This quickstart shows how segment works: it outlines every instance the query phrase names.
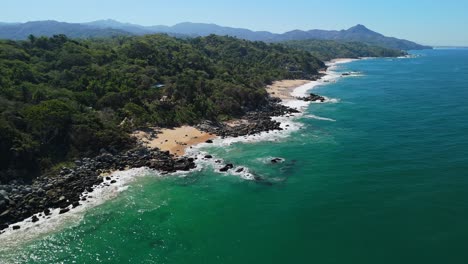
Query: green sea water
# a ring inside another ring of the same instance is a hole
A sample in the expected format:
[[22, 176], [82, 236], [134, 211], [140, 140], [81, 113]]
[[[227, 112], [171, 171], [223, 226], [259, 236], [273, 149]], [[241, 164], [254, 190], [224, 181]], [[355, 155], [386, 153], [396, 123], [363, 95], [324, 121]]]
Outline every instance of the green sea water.
[[[87, 211], [81, 220], [71, 220], [62, 227], [12, 248], [0, 248], [0, 263], [302, 263], [468, 263], [468, 50], [434, 50], [414, 52], [418, 57], [402, 59], [368, 59], [340, 65], [338, 71], [358, 71], [360, 76], [341, 78], [335, 82], [315, 88], [314, 92], [338, 100], [334, 103], [311, 104], [296, 122], [302, 128], [281, 139], [207, 147], [203, 149], [216, 157], [248, 169], [251, 174], [263, 177], [261, 182], [245, 179], [238, 175], [217, 173], [212, 165], [204, 164], [201, 170], [187, 174], [161, 177], [149, 172], [138, 178], [116, 198]], [[279, 164], [271, 164], [268, 157], [283, 157], [285, 161]]]

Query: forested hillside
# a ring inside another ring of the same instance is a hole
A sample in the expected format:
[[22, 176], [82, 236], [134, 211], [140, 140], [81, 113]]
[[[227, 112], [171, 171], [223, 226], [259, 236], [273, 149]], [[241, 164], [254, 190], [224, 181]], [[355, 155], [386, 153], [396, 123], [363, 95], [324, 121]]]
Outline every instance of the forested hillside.
[[294, 48], [311, 52], [316, 57], [324, 61], [327, 61], [336, 58], [348, 58], [371, 57], [394, 57], [406, 55], [406, 52], [398, 50], [369, 45], [361, 42], [341, 42], [329, 40], [315, 40], [297, 40], [282, 42], [288, 46]]
[[316, 74], [318, 69], [324, 66], [322, 62], [307, 52], [285, 47], [281, 45], [246, 41], [228, 37], [211, 36], [184, 40], [161, 35], [154, 35], [139, 37], [120, 37], [97, 40], [71, 40], [62, 34], [50, 38], [30, 36], [27, 41], [0, 41], [0, 184], [13, 179], [28, 179], [55, 166], [61, 162], [69, 161], [79, 157], [96, 155], [101, 148], [121, 150], [131, 146], [132, 142], [127, 133], [132, 129], [141, 126], [170, 126], [194, 123], [204, 119], [221, 120], [239, 116], [264, 104], [267, 96], [263, 87], [276, 79], [309, 78]]

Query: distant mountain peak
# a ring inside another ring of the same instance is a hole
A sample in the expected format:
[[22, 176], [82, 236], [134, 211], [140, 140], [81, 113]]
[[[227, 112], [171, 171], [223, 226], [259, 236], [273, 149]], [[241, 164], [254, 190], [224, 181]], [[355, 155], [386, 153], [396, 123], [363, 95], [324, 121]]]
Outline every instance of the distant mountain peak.
[[114, 19], [108, 18], [107, 19], [99, 20], [97, 21], [110, 22], [117, 23], [121, 23], [121, 22]]
[[368, 29], [365, 25], [359, 24], [358, 24], [354, 26], [349, 29], [361, 29], [368, 30]]
[[361, 24], [358, 24], [352, 27], [347, 30], [346, 31], [358, 33], [371, 33], [369, 32], [375, 33], [375, 32], [369, 29], [365, 26]]

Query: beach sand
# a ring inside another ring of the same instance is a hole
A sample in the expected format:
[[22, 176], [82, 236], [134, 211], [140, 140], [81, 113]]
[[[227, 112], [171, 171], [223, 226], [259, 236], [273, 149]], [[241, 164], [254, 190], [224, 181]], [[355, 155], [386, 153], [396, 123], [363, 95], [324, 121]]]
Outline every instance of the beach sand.
[[163, 151], [168, 151], [172, 154], [179, 156], [183, 156], [185, 153], [185, 149], [197, 144], [202, 143], [210, 139], [214, 139], [216, 135], [211, 134], [201, 131], [194, 127], [190, 126], [175, 127], [177, 128], [167, 129], [168, 128], [163, 129], [151, 128], [147, 130], [143, 131], [137, 131], [132, 134], [146, 146], [149, 148], [158, 148]]
[[329, 61], [325, 62], [325, 63], [327, 66], [346, 63], [352, 62], [357, 60], [361, 60], [360, 59], [352, 58], [336, 58], [338, 59], [333, 59]]
[[296, 88], [303, 85], [312, 82], [309, 80], [282, 80], [280, 81], [276, 81], [271, 85], [267, 86], [266, 89], [270, 96], [278, 98], [284, 100], [295, 99], [291, 94], [292, 91]]
[[329, 68], [325, 71], [318, 72], [324, 75], [321, 79], [315, 81], [298, 79], [294, 80], [284, 80], [276, 81], [272, 84], [266, 87], [266, 91], [270, 94], [270, 96], [278, 98], [284, 101], [297, 99], [297, 97], [304, 97], [308, 95], [307, 92], [314, 87], [322, 84], [336, 78], [336, 76], [330, 76], [330, 70], [332, 70], [339, 64], [347, 63], [360, 59], [342, 58], [338, 58], [330, 61], [324, 62]]

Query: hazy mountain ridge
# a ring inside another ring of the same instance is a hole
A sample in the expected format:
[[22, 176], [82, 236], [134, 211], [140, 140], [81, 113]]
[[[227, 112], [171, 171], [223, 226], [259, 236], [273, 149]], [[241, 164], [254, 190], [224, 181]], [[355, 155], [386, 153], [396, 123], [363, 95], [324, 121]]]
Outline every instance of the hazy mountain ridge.
[[96, 37], [103, 37], [119, 35], [142, 35], [158, 33], [165, 33], [170, 35], [179, 37], [184, 36], [190, 37], [205, 36], [212, 34], [233, 36], [239, 38], [254, 41], [279, 42], [293, 40], [319, 39], [326, 40], [351, 41], [358, 41], [388, 48], [405, 50], [416, 49], [426, 49], [431, 47], [422, 45], [406, 40], [391, 37], [387, 37], [371, 30], [362, 25], [357, 25], [345, 30], [321, 30], [315, 29], [306, 31], [300, 30], [294, 30], [279, 34], [266, 31], [254, 31], [242, 28], [225, 27], [214, 24], [185, 22], [170, 26], [159, 25], [153, 26], [144, 26], [128, 23], [123, 23], [115, 20], [107, 19], [84, 23], [69, 23], [53, 21], [39, 21], [15, 24], [8, 24], [0, 23], [0, 38], [13, 39], [25, 39], [29, 34], [51, 36], [57, 34], [65, 34], [71, 37], [83, 38]]
[[115, 28], [104, 28], [106, 29], [75, 23], [71, 23], [59, 22], [51, 20], [46, 21], [37, 21], [22, 23], [18, 23], [6, 24], [0, 23], [0, 39], [4, 39], [21, 40], [26, 39], [29, 35], [44, 36], [51, 36], [59, 34], [65, 34], [72, 38], [81, 38], [104, 37], [123, 35], [133, 35], [133, 33]]

